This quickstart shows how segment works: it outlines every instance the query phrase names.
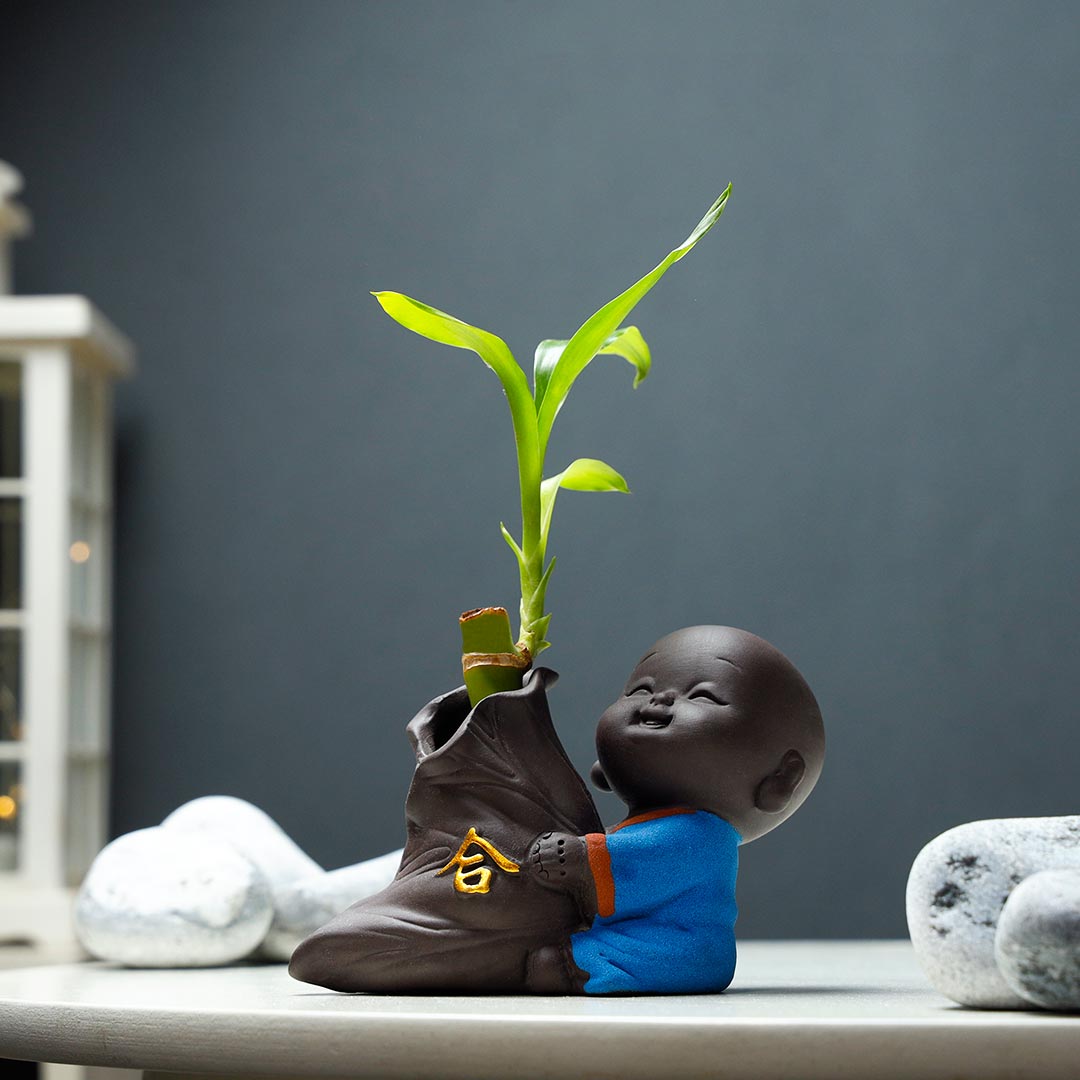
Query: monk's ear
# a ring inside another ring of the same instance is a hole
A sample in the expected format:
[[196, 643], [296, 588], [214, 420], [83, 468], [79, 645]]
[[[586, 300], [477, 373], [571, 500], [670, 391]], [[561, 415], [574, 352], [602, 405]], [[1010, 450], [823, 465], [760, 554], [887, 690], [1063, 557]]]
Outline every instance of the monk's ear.
[[590, 779], [594, 786], [600, 790], [609, 793], [612, 789], [608, 780], [599, 762], [597, 760], [590, 769]]
[[787, 807], [795, 791], [806, 772], [805, 759], [796, 749], [790, 749], [784, 755], [776, 771], [763, 779], [758, 786], [755, 793], [755, 806], [764, 813], [777, 814], [783, 812]]

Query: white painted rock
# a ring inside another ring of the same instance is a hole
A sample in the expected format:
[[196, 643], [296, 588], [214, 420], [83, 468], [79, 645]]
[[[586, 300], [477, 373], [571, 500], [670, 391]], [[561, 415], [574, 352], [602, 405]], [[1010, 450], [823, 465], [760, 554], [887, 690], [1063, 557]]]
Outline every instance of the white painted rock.
[[298, 943], [355, 902], [382, 890], [392, 881], [400, 863], [402, 853], [400, 849], [354, 865], [302, 878], [275, 891], [275, 916], [273, 925], [260, 949], [260, 956], [287, 962]]
[[961, 1004], [991, 1008], [1027, 1008], [1029, 1003], [1008, 985], [995, 961], [995, 937], [1001, 912], [1012, 891], [1028, 877], [1047, 869], [1080, 869], [1080, 816], [1000, 819], [973, 822], [951, 829], [930, 842], [916, 857], [909, 876], [906, 902], [908, 926], [915, 952], [925, 974], [937, 990]]
[[1062, 1011], [1080, 1011], [1080, 869], [1046, 870], [1028, 877], [1015, 888], [1005, 905], [1000, 917], [995, 942], [995, 953], [998, 966], [1007, 984], [1016, 994], [1037, 1007]]
[[172, 831], [157, 827], [132, 832], [110, 843], [94, 860], [77, 897], [75, 919], [77, 936], [87, 950], [99, 958], [138, 967], [181, 967], [219, 965], [233, 962], [249, 954], [267, 934], [273, 915], [270, 891], [259, 869], [229, 845], [210, 836]]
[[261, 871], [271, 890], [275, 918], [258, 954], [269, 959], [288, 960], [297, 943], [355, 901], [381, 890], [392, 880], [400, 860], [401, 851], [328, 873], [308, 856], [267, 813], [239, 798], [224, 796], [206, 796], [182, 805], [164, 820], [163, 828], [216, 837], [230, 844]]
[[[401, 850], [328, 873], [298, 847], [268, 814], [241, 799], [225, 796], [198, 798], [178, 808], [157, 828], [140, 830], [114, 841], [95, 860], [79, 895], [77, 917], [79, 936], [89, 951], [102, 958], [136, 966], [199, 966], [232, 962], [257, 951], [261, 957], [287, 961], [297, 943], [356, 901], [381, 890], [392, 880], [400, 861]], [[245, 888], [252, 894], [241, 903], [234, 920], [213, 913], [231, 913]]]
[[212, 836], [227, 842], [257, 866], [273, 890], [298, 879], [325, 872], [322, 867], [307, 855], [268, 814], [244, 800], [228, 796], [207, 796], [190, 801], [172, 812], [162, 823], [163, 828]]

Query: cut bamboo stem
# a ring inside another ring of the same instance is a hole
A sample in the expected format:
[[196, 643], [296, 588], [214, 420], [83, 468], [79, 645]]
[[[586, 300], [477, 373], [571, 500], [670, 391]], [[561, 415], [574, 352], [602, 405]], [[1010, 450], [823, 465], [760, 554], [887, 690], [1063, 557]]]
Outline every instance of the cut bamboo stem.
[[501, 606], [475, 609], [463, 613], [459, 620], [462, 636], [462, 664], [464, 679], [472, 707], [491, 694], [522, 688], [523, 674], [532, 662], [527, 652], [518, 648], [513, 641], [508, 613]]

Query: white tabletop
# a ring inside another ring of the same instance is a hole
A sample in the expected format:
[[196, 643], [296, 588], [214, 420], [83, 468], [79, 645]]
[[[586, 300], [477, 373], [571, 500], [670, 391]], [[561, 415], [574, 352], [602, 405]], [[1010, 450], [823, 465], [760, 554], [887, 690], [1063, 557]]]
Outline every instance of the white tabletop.
[[93, 962], [0, 973], [0, 1057], [235, 1075], [491, 1080], [716, 1077], [792, 1078], [901, 1077], [1080, 1076], [1080, 1018], [1032, 1012], [991, 1012], [962, 1009], [929, 989], [906, 942], [742, 943], [735, 983], [722, 995], [607, 998], [564, 998], [342, 995], [295, 982], [280, 965], [193, 970], [129, 970]]

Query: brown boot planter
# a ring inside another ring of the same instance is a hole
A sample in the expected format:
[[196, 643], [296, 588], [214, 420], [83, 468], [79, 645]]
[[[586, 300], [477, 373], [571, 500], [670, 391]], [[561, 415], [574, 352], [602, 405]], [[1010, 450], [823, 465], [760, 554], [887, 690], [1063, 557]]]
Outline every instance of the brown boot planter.
[[603, 832], [593, 801], [555, 734], [545, 692], [558, 678], [551, 669], [537, 668], [526, 675], [524, 688], [487, 697], [470, 711], [464, 686], [432, 701], [407, 725], [418, 763], [405, 805], [407, 836], [402, 863], [395, 880], [382, 892], [357, 903], [305, 940], [294, 953], [289, 970], [295, 978], [338, 990], [388, 993], [426, 991], [523, 992], [528, 955], [581, 929], [584, 917], [572, 895], [546, 887], [527, 863], [538, 834], [554, 829], [574, 835]]

